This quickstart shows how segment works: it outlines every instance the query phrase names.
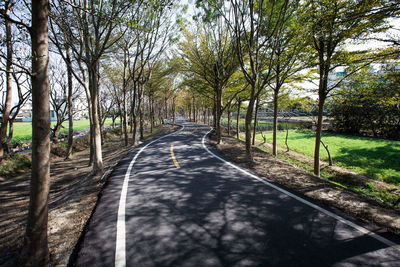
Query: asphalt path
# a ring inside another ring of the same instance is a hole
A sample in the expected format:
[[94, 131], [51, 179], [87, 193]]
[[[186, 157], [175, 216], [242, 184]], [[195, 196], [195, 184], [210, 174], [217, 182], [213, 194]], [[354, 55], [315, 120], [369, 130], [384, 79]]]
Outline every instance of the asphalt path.
[[100, 198], [71, 264], [77, 266], [400, 266], [400, 249], [398, 237], [359, 222], [299, 196], [260, 177], [229, 162], [207, 143], [206, 134], [211, 130], [208, 126], [185, 123], [181, 130], [137, 147], [117, 166], [101, 193]]

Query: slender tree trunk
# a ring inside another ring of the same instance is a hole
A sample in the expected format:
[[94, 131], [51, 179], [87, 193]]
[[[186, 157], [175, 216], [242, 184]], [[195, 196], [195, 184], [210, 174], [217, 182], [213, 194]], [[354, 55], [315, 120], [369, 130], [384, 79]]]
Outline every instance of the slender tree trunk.
[[70, 159], [72, 156], [73, 150], [72, 152], [73, 144], [73, 95], [73, 91], [72, 70], [72, 66], [70, 57], [69, 52], [69, 48], [70, 47], [66, 46], [66, 55], [68, 87], [68, 114], [69, 118], [68, 122], [69, 126], [68, 137], [68, 143], [66, 151], [66, 155], [65, 159]]
[[[13, 53], [12, 40], [11, 23], [7, 20], [5, 20], [6, 36], [7, 55], [6, 68], [6, 97], [4, 105], [3, 114], [0, 130], [0, 161], [4, 155], [4, 149], [7, 144], [6, 140], [7, 134], [7, 128], [9, 120], [10, 115], [10, 111], [12, 103], [12, 71], [13, 73], [12, 67]], [[6, 14], [9, 15], [10, 11], [7, 7]]]
[[37, 0], [32, 2], [32, 26], [31, 30], [32, 52], [32, 106], [33, 110], [32, 131], [32, 160], [30, 190], [30, 199], [27, 224], [22, 253], [21, 260], [25, 266], [44, 266], [48, 265], [49, 259], [49, 253], [47, 236], [48, 214], [49, 187], [50, 181], [50, 113], [49, 90], [48, 63], [48, 24], [49, 4], [48, 0]]
[[123, 106], [122, 110], [123, 112], [121, 118], [122, 125], [122, 129], [124, 136], [124, 142], [125, 146], [128, 146], [128, 127], [127, 123], [128, 119], [127, 108], [127, 102], [126, 89], [124, 89], [123, 96]]
[[274, 110], [273, 117], [273, 145], [272, 150], [273, 156], [277, 156], [277, 134], [278, 126], [277, 128], [278, 122], [278, 94], [277, 90], [274, 90], [273, 103]]
[[8, 136], [6, 141], [7, 145], [6, 147], [7, 151], [5, 152], [9, 153], [9, 146], [11, 142], [13, 135], [13, 131], [14, 127], [13, 129], [14, 120], [13, 119], [9, 121], [9, 127]]
[[220, 144], [221, 142], [221, 120], [222, 102], [222, 89], [220, 90], [217, 89], [216, 92], [216, 102], [217, 100], [215, 107], [216, 111], [215, 112], [215, 126], [217, 138], [217, 144]]
[[236, 125], [237, 139], [240, 139], [240, 123], [239, 125], [240, 119], [240, 114], [241, 100], [238, 101], [238, 106], [236, 120]]
[[53, 135], [52, 139], [53, 143], [57, 144], [59, 141], [59, 135], [61, 127], [61, 122], [57, 121], [57, 122], [53, 129]]
[[228, 136], [230, 136], [231, 124], [231, 111], [229, 106], [227, 110], [228, 116]]
[[196, 122], [196, 111], [195, 102], [195, 98], [193, 95], [193, 121]]
[[245, 132], [246, 158], [248, 162], [253, 162], [253, 156], [251, 146], [251, 135], [252, 137], [251, 128], [251, 123], [253, 118], [252, 117], [254, 108], [255, 100], [256, 100], [254, 94], [255, 89], [251, 90], [253, 91], [250, 97], [249, 104], [246, 112], [245, 123]]
[[216, 129], [217, 125], [216, 119], [217, 115], [216, 112], [217, 114], [217, 101], [219, 101], [215, 98], [214, 97], [213, 111], [212, 109], [213, 117], [213, 128]]
[[253, 133], [252, 140], [252, 145], [255, 145], [255, 141], [257, 126], [258, 115], [259, 101], [259, 97], [257, 97], [256, 101], [256, 105], [254, 121]]
[[140, 130], [140, 139], [143, 140], [144, 138], [144, 121], [143, 106], [142, 104], [139, 108], [139, 114]]
[[175, 112], [176, 106], [175, 107], [176, 104], [175, 103], [176, 97], [173, 97], [172, 109], [173, 115], [173, 124], [175, 124], [175, 120], [176, 120], [175, 116]]
[[101, 106], [100, 101], [100, 97], [97, 98], [98, 102], [98, 111], [99, 121], [100, 131], [101, 145], [105, 144], [104, 143], [104, 127], [105, 117], [103, 121], [103, 115]]
[[324, 95], [320, 95], [319, 99], [318, 108], [318, 118], [316, 128], [316, 138], [315, 142], [314, 161], [314, 173], [316, 176], [320, 176], [320, 146], [322, 130], [323, 110], [324, 103], [325, 101], [325, 97]]

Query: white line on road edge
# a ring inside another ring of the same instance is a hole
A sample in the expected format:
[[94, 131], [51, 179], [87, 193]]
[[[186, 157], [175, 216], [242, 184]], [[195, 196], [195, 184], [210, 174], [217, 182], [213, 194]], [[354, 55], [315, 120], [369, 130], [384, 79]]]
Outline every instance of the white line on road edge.
[[130, 175], [134, 164], [136, 160], [143, 150], [152, 144], [168, 136], [176, 134], [181, 131], [186, 127], [182, 126], [182, 128], [177, 131], [163, 136], [152, 141], [140, 149], [136, 154], [130, 163], [125, 176], [121, 192], [118, 211], [117, 222], [116, 246], [115, 255], [115, 266], [120, 267], [126, 267], [126, 232], [125, 228], [126, 226], [125, 222], [126, 200], [129, 181]]
[[221, 161], [233, 168], [234, 168], [259, 181], [270, 187], [271, 187], [303, 203], [304, 204], [309, 206], [333, 218], [353, 228], [366, 235], [368, 235], [377, 240], [383, 243], [388, 246], [400, 251], [400, 245], [397, 244], [369, 230], [363, 227], [341, 217], [310, 202], [287, 191], [275, 185], [270, 183], [264, 179], [257, 176], [237, 166], [230, 162], [229, 162], [210, 151], [207, 147], [205, 143], [205, 139], [208, 134], [212, 131], [212, 129], [204, 135], [202, 139], [202, 145], [205, 150], [210, 154]]

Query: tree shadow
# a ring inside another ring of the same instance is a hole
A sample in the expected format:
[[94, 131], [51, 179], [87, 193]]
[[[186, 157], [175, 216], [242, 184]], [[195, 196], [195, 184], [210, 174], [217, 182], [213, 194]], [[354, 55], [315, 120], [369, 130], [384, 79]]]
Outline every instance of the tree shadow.
[[[134, 166], [129, 183], [126, 211], [126, 258], [128, 266], [323, 266], [352, 264], [357, 265], [392, 264], [399, 261], [400, 257], [396, 250], [368, 236], [356, 231], [347, 225], [312, 208], [239, 172], [209, 155], [198, 141], [200, 136], [178, 136], [173, 139], [166, 138], [147, 148], [138, 158]], [[75, 266], [85, 266], [90, 265], [109, 266], [114, 264], [117, 213], [121, 187], [129, 161], [125, 161], [115, 172], [103, 193], [78, 250]], [[169, 146], [173, 140], [175, 155], [181, 167], [177, 170], [168, 154]]]
[[[335, 160], [339, 162], [343, 162], [347, 167], [356, 167], [360, 166], [363, 171], [362, 175], [363, 174], [369, 177], [374, 178], [378, 178], [383, 175], [385, 175], [383, 181], [394, 184], [400, 186], [400, 156], [399, 149], [390, 145], [385, 146], [370, 148], [341, 148], [339, 156], [335, 156]], [[390, 174], [388, 175], [388, 171]]]

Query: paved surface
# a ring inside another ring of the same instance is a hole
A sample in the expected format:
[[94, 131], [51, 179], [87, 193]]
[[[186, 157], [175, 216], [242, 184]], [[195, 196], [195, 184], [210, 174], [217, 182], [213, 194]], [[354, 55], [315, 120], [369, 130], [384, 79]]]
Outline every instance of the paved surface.
[[170, 266], [400, 266], [400, 247], [395, 247], [396, 237], [384, 232], [377, 236], [372, 236], [362, 232], [367, 232], [370, 227], [354, 225], [352, 219], [346, 220], [303, 200], [269, 184], [264, 178], [254, 177], [217, 158], [212, 152], [222, 158], [220, 154], [208, 145], [202, 145], [203, 136], [211, 129], [207, 126], [184, 123], [184, 129], [151, 143], [141, 145], [119, 164], [104, 189], [80, 246], [74, 264], [78, 266]]

